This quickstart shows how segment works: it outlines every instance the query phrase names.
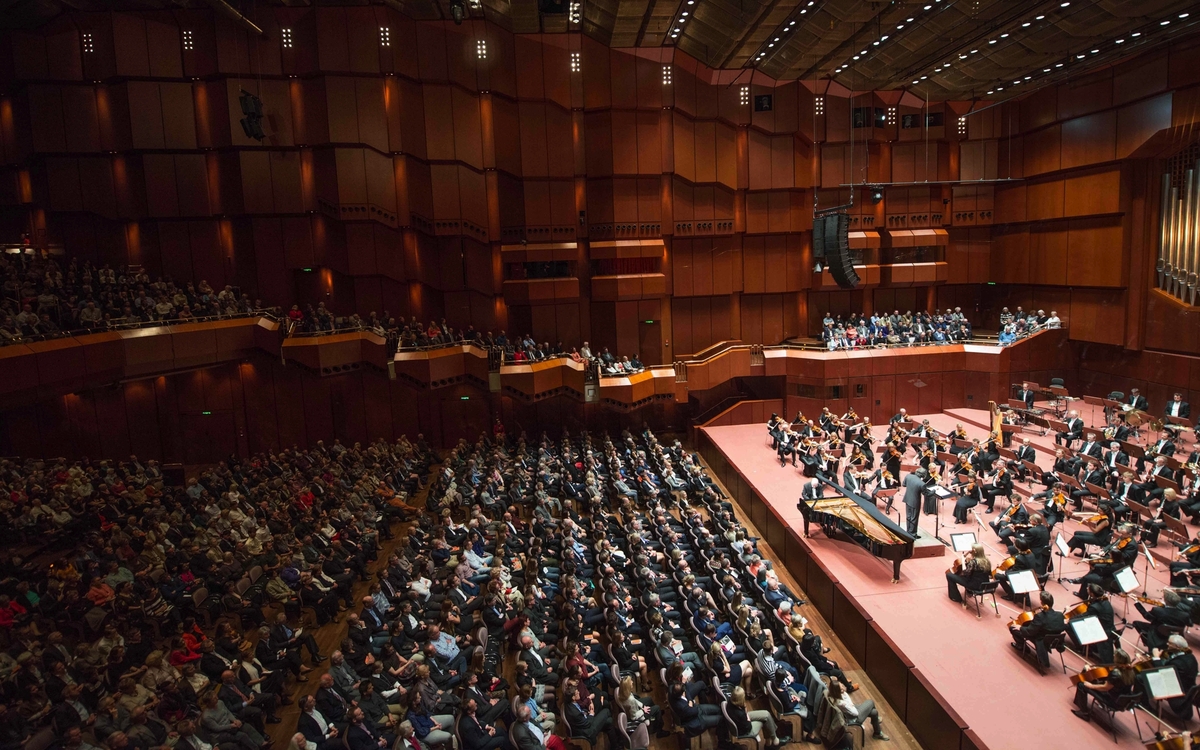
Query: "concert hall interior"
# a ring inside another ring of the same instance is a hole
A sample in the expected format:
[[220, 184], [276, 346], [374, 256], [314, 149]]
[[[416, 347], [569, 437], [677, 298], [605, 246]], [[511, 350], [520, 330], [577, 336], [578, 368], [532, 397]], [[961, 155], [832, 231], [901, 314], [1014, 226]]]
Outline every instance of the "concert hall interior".
[[0, 750], [727, 750], [736, 746], [985, 750], [1097, 747], [1199, 748], [1200, 448], [1189, 404], [1200, 397], [1200, 9], [1186, 0], [652, 0], [0, 0]]

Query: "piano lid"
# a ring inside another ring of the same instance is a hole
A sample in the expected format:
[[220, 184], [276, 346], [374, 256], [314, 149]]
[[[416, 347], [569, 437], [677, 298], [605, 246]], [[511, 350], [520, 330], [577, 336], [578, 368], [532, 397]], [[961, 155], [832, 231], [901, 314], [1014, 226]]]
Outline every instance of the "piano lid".
[[[863, 532], [882, 542], [913, 544], [917, 538], [910, 534], [877, 508], [872, 501], [822, 476], [817, 476], [823, 483], [859, 506], [853, 510], [853, 515], [864, 522], [860, 527]], [[840, 513], [833, 512], [851, 523], [851, 519]], [[828, 509], [814, 507], [815, 510], [833, 511]], [[886, 531], [886, 535], [879, 534], [880, 529]]]

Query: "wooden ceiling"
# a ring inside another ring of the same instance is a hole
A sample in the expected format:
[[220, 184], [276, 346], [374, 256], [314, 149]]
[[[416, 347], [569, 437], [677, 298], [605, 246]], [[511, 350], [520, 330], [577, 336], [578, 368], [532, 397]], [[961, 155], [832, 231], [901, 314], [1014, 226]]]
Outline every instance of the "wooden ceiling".
[[[451, 19], [457, 3], [468, 17], [485, 18], [517, 33], [581, 32], [614, 47], [676, 46], [711, 68], [754, 68], [777, 80], [832, 79], [855, 91], [907, 88], [924, 99], [1006, 98], [1052, 82], [1058, 82], [1122, 58], [1134, 50], [1197, 31], [1200, 12], [1194, 0], [635, 0], [565, 0], [553, 7], [554, 0], [228, 0], [228, 4], [249, 15], [264, 5], [388, 5], [419, 19]], [[73, 10], [141, 10], [224, 5], [227, 0], [0, 0], [0, 27], [32, 27]]]

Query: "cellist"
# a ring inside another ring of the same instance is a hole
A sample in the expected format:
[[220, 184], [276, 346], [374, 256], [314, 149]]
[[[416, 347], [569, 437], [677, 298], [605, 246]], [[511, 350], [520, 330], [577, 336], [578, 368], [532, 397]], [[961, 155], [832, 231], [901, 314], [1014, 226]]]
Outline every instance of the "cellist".
[[1107, 591], [1117, 571], [1129, 566], [1137, 559], [1138, 547], [1134, 539], [1135, 527], [1129, 524], [1122, 524], [1117, 530], [1112, 542], [1101, 549], [1087, 574], [1077, 579], [1063, 579], [1068, 582], [1081, 584], [1076, 596], [1081, 599], [1087, 596], [1087, 585], [1096, 583]]
[[[1089, 584], [1087, 588], [1088, 594], [1087, 601], [1082, 603], [1068, 613], [1069, 620], [1075, 620], [1090, 616], [1096, 617], [1108, 638], [1104, 641], [1089, 645], [1089, 656], [1099, 663], [1112, 663], [1114, 646], [1119, 640], [1119, 635], [1115, 630], [1113, 607], [1102, 587], [1096, 584]], [[1077, 639], [1073, 630], [1068, 628], [1068, 635], [1081, 651], [1085, 648]]]
[[1062, 633], [1066, 629], [1063, 614], [1053, 608], [1054, 602], [1053, 596], [1047, 591], [1042, 590], [1040, 594], [1040, 607], [1033, 613], [1032, 618], [1022, 624], [1015, 620], [1009, 624], [1014, 647], [1023, 651], [1025, 641], [1033, 641], [1037, 652], [1038, 663], [1043, 667], [1049, 666], [1049, 654], [1044, 638]]
[[1122, 649], [1118, 648], [1114, 652], [1114, 667], [1109, 669], [1086, 670], [1080, 675], [1087, 675], [1091, 672], [1095, 672], [1095, 676], [1090, 679], [1083, 679], [1078, 682], [1074, 701], [1076, 708], [1071, 711], [1084, 721], [1090, 721], [1091, 715], [1088, 698], [1092, 697], [1114, 708], [1120, 697], [1135, 693], [1137, 671], [1132, 666], [1130, 656]]

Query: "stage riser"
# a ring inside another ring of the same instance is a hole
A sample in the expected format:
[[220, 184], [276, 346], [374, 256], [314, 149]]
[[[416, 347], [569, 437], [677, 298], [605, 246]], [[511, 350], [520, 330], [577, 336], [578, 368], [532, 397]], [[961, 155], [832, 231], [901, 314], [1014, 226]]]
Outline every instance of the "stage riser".
[[[702, 430], [697, 430], [697, 441], [700, 452], [741, 509], [752, 521], [770, 546], [775, 560], [787, 570], [807, 595], [809, 602], [826, 620], [849, 652], [867, 673], [896, 713], [923, 747], [940, 750], [987, 750], [988, 746], [981, 741], [925, 678], [837, 581], [813, 553], [813, 549], [797, 530], [782, 521], [763, 498], [733, 466]], [[923, 545], [913, 551], [932, 549]], [[946, 547], [937, 543], [943, 555]]]

